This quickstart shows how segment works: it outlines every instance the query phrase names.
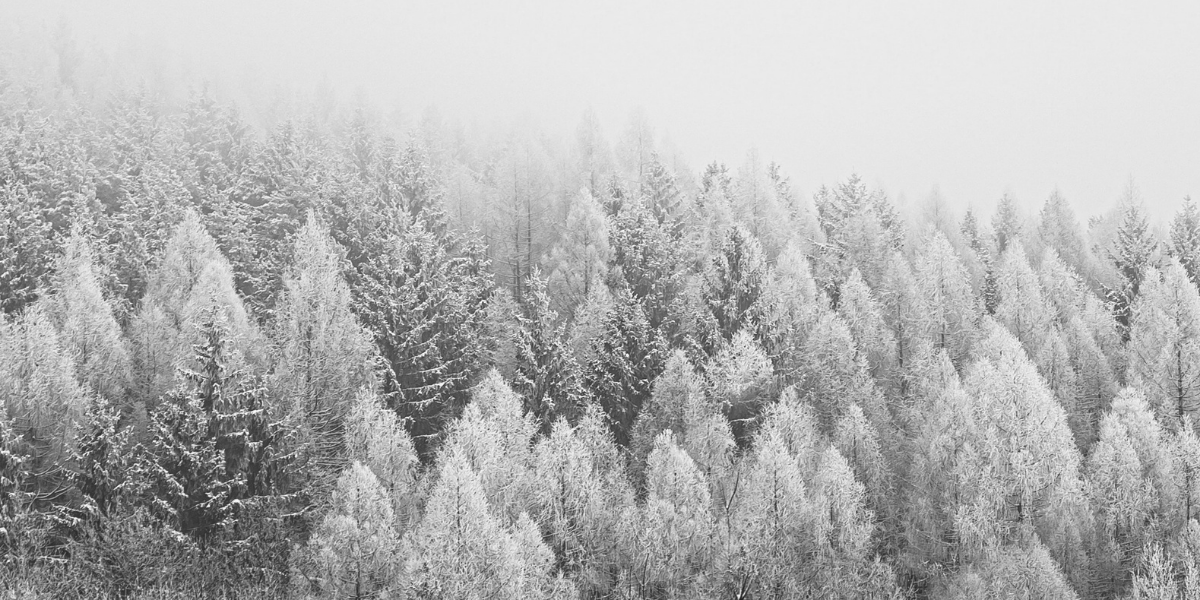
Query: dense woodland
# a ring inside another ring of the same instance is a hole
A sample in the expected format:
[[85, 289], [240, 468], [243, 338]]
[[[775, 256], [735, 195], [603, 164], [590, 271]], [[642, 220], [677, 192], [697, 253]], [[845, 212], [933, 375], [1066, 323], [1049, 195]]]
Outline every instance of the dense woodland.
[[561, 140], [523, 124], [495, 131], [451, 125], [430, 111], [404, 131], [369, 107], [316, 101], [271, 113], [192, 87], [174, 94], [154, 85], [113, 87], [77, 68], [81, 55], [65, 36], [42, 48], [56, 69], [22, 69], [39, 54], [8, 55], [0, 70], [0, 524], [1, 584], [12, 597], [617, 598], [1200, 598], [1200, 301], [1200, 209], [1189, 200], [1155, 227], [1131, 185], [1111, 209], [1082, 223], [1061, 193], [1049, 191], [1039, 211], [1027, 211], [1008, 195], [977, 212], [956, 212], [939, 196], [901, 207], [854, 175], [801, 198], [781, 167], [750, 153], [743, 165], [689, 169], [638, 113], [611, 146], [590, 112]]

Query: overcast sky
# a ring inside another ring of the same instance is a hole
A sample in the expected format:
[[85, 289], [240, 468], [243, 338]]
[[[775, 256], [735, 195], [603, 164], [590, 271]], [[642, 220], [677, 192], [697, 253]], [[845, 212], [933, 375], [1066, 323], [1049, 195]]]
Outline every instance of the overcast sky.
[[948, 201], [989, 208], [1008, 189], [1027, 205], [1038, 206], [1056, 185], [1083, 216], [1111, 206], [1131, 177], [1159, 220], [1174, 210], [1184, 195], [1200, 196], [1200, 2], [760, 2], [538, 2], [366, 1], [51, 1], [23, 3], [1, 0], [8, 11], [53, 20], [65, 16], [83, 45], [133, 36], [157, 36], [166, 49], [221, 68], [249, 64], [305, 86], [326, 78], [345, 100], [360, 90], [377, 102], [416, 114], [434, 104], [445, 118], [496, 123], [531, 114], [546, 131], [570, 136], [585, 108], [593, 108], [615, 138], [633, 108], [641, 106], [658, 133], [667, 133], [695, 170], [714, 159], [740, 165], [749, 147], [782, 164], [805, 193], [857, 171], [893, 196], [918, 202], [936, 186]]

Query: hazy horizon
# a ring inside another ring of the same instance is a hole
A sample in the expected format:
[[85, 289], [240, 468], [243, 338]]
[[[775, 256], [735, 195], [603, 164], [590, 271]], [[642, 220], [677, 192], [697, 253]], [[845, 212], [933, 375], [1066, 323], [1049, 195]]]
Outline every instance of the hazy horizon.
[[657, 136], [676, 146], [694, 175], [715, 159], [736, 168], [750, 149], [782, 165], [804, 197], [855, 172], [899, 201], [920, 202], [935, 189], [953, 206], [988, 209], [1007, 190], [1028, 210], [1035, 209], [1057, 187], [1083, 218], [1112, 206], [1132, 178], [1156, 222], [1165, 222], [1186, 195], [1200, 194], [1200, 35], [1200, 4], [1163, 4], [1159, 10], [1080, 2], [978, 8], [930, 3], [904, 7], [888, 3], [838, 3], [833, 7], [761, 2], [735, 12], [707, 3], [573, 5], [545, 2], [493, 3], [374, 2], [306, 3], [217, 1], [193, 6], [127, 0], [99, 3], [58, 0], [32, 6], [0, 1], [0, 17], [7, 14], [15, 28], [52, 30], [64, 21], [85, 53], [154, 51], [149, 60], [180, 64], [205, 78], [219, 72], [229, 88], [275, 82], [308, 91], [324, 85], [342, 105], [362, 99], [386, 111], [400, 110], [412, 122], [431, 106], [446, 120], [490, 125], [531, 118], [548, 136], [571, 136], [585, 109], [595, 111], [613, 143], [634, 110], [643, 110]]

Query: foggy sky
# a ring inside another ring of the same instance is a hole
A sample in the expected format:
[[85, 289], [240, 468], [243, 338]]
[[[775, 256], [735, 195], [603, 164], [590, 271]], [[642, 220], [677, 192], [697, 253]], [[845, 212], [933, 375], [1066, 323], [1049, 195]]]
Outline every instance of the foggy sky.
[[308, 87], [326, 79], [343, 102], [360, 95], [415, 115], [433, 104], [446, 119], [495, 123], [531, 115], [547, 133], [570, 137], [585, 108], [593, 108], [615, 142], [633, 108], [641, 107], [658, 133], [668, 135], [696, 172], [713, 159], [738, 166], [753, 146], [764, 160], [778, 161], [805, 195], [856, 171], [894, 197], [917, 203], [936, 186], [944, 198], [958, 205], [973, 204], [986, 210], [1007, 190], [1033, 209], [1057, 186], [1083, 217], [1112, 205], [1131, 177], [1157, 220], [1166, 219], [1185, 195], [1200, 196], [1200, 2], [1156, 3], [1078, 2], [647, 2], [253, 1], [53, 1], [34, 3], [0, 0], [0, 16], [55, 22], [65, 16], [83, 48], [138, 37], [201, 65], [227, 72], [262, 72]]

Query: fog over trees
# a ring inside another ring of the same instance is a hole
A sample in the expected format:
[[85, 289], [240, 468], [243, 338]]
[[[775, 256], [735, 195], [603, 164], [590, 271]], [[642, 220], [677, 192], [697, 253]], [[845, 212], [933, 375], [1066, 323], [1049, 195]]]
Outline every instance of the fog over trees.
[[272, 109], [268, 98], [233, 99], [190, 79], [146, 86], [109, 81], [103, 65], [86, 64], [66, 28], [54, 39], [12, 41], [0, 65], [0, 590], [20, 598], [437, 598], [656, 599], [677, 598], [1200, 599], [1200, 208], [1188, 198], [1174, 215], [1149, 212], [1133, 180], [1108, 207], [1086, 218], [1056, 189], [1030, 211], [1003, 190], [967, 209], [934, 196], [902, 205], [854, 172], [807, 195], [796, 191], [786, 166], [750, 150], [740, 164], [687, 165], [640, 111], [613, 140], [587, 110], [574, 131], [544, 132], [529, 124], [466, 129], [432, 111], [403, 131], [367, 102], [312, 102]]

